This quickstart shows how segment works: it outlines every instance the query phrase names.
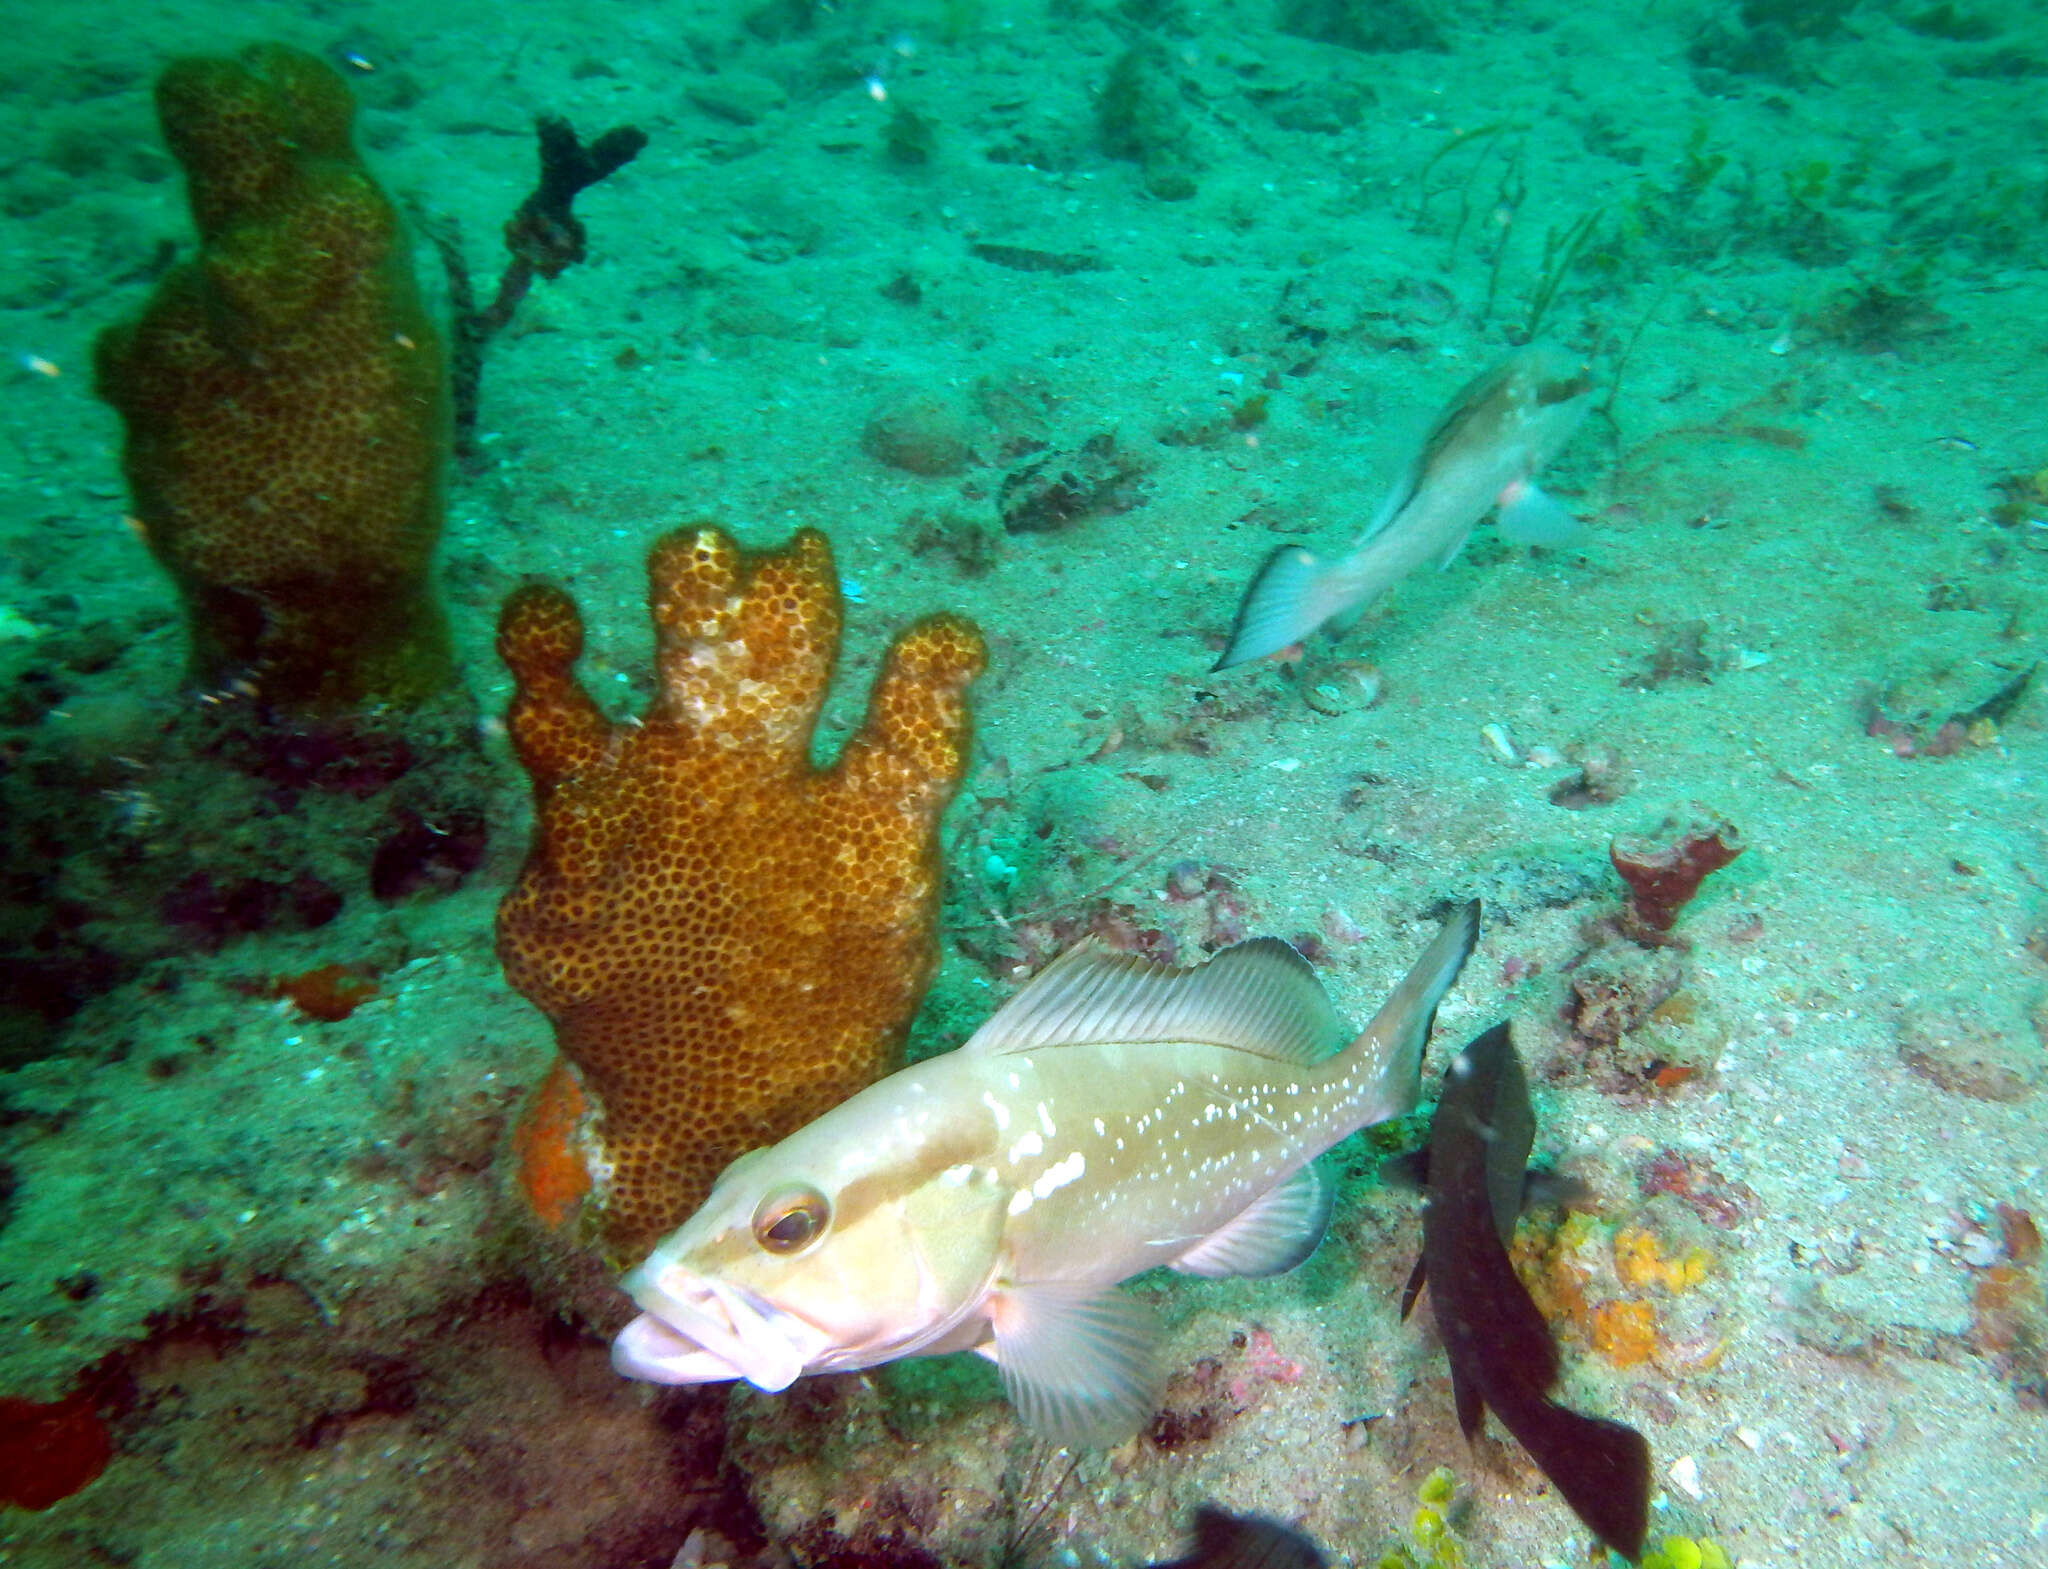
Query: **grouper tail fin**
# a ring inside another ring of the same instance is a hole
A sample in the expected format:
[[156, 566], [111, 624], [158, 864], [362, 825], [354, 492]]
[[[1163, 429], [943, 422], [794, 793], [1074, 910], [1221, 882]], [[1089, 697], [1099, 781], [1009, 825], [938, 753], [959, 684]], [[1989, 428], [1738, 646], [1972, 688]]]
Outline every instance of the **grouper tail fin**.
[[1299, 546], [1282, 546], [1269, 555], [1241, 602], [1228, 642], [1213, 669], [1219, 671], [1274, 654], [1300, 642], [1357, 602], [1343, 559], [1332, 563]]
[[1341, 1055], [1362, 1089], [1355, 1110], [1358, 1126], [1368, 1126], [1413, 1111], [1420, 1098], [1421, 1064], [1440, 1001], [1456, 980], [1477, 942], [1482, 908], [1475, 899], [1452, 911], [1435, 937], [1353, 1043]]

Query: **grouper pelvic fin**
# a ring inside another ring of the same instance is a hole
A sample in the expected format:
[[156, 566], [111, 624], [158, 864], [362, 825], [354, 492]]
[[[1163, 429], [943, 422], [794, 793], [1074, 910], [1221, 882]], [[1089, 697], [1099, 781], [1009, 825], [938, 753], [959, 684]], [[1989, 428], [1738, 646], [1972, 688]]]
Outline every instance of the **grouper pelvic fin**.
[[1157, 1349], [1160, 1331], [1155, 1313], [1143, 1302], [1097, 1282], [1051, 1282], [1002, 1284], [990, 1300], [993, 1344], [975, 1348], [999, 1367], [1007, 1395], [1026, 1426], [1055, 1444], [1096, 1446], [1120, 1443], [1144, 1426], [1154, 1413], [1163, 1384]]
[[1334, 1203], [1335, 1183], [1313, 1163], [1302, 1167], [1173, 1264], [1174, 1270], [1207, 1278], [1241, 1277], [1260, 1278], [1286, 1273], [1306, 1261], [1323, 1239]]
[[1508, 488], [1499, 501], [1498, 525], [1502, 534], [1515, 543], [1552, 548], [1565, 548], [1582, 542], [1590, 533], [1582, 521], [1530, 481], [1524, 480]]
[[1061, 1046], [1104, 1043], [1196, 1042], [1231, 1047], [1281, 1061], [1307, 1063], [1323, 1059], [1344, 1044], [1345, 1028], [1310, 966], [1286, 942], [1263, 937], [1227, 949], [1191, 970], [1163, 965], [1136, 955], [1112, 953], [1091, 942], [1069, 951], [1042, 970], [959, 1049], [966, 1055], [1005, 1055]]

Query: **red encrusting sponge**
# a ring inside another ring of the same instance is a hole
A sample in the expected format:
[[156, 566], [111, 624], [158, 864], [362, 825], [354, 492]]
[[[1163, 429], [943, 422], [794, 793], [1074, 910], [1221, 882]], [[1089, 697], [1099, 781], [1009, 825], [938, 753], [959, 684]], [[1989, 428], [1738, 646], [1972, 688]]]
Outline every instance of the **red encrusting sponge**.
[[1668, 935], [1680, 911], [1693, 899], [1702, 880], [1740, 855], [1746, 846], [1738, 830], [1717, 815], [1696, 807], [1692, 820], [1680, 823], [1668, 818], [1654, 836], [1616, 836], [1610, 843], [1610, 860], [1626, 886], [1629, 894], [1619, 922], [1624, 935], [1644, 944], [1659, 945], [1673, 942]]
[[57, 1402], [39, 1403], [12, 1397], [0, 1397], [0, 1504], [41, 1511], [82, 1490], [99, 1476], [113, 1453], [112, 1439], [90, 1390], [80, 1390]]

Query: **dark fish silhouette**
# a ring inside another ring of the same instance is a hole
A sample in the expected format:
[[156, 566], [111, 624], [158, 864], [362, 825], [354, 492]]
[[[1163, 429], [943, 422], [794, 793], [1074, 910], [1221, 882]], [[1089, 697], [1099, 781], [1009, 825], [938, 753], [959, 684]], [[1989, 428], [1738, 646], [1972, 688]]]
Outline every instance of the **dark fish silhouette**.
[[1187, 1556], [1155, 1565], [1150, 1569], [1325, 1569], [1326, 1558], [1315, 1542], [1305, 1535], [1266, 1517], [1235, 1515], [1206, 1502], [1198, 1508], [1193, 1525], [1193, 1539]]
[[1535, 1122], [1526, 1080], [1505, 1022], [1479, 1036], [1449, 1065], [1431, 1126], [1421, 1259], [1403, 1302], [1404, 1318], [1426, 1276], [1435, 1321], [1448, 1356], [1458, 1420], [1468, 1441], [1476, 1437], [1486, 1409], [1491, 1409], [1602, 1543], [1634, 1563], [1642, 1557], [1650, 1484], [1648, 1443], [1624, 1424], [1577, 1413], [1547, 1398], [1559, 1375], [1559, 1356], [1548, 1325], [1514, 1271], [1507, 1249], [1523, 1197]]

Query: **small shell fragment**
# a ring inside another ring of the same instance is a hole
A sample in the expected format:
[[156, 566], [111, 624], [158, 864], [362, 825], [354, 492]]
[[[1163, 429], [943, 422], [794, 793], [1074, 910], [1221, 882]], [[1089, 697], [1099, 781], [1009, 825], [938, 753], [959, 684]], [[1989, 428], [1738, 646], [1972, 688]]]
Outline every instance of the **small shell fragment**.
[[1506, 727], [1498, 722], [1483, 725], [1479, 733], [1495, 760], [1504, 766], [1517, 767], [1522, 764], [1522, 757]]
[[1339, 906], [1332, 904], [1326, 908], [1321, 918], [1321, 926], [1324, 936], [1332, 942], [1347, 944], [1362, 942], [1367, 933], [1348, 912]]
[[1364, 660], [1341, 659], [1313, 672], [1304, 684], [1302, 695], [1304, 703], [1314, 711], [1332, 717], [1368, 709], [1376, 705], [1383, 693], [1383, 677], [1376, 666]]
[[2001, 1245], [1982, 1230], [1973, 1228], [1961, 1238], [1957, 1250], [1963, 1262], [1971, 1268], [1987, 1269], [1998, 1263], [2002, 1255]]
[[1700, 1483], [1697, 1461], [1690, 1454], [1680, 1457], [1669, 1466], [1667, 1472], [1673, 1483], [1690, 1498], [1696, 1502], [1703, 1500], [1704, 1491]]
[[1321, 682], [1303, 690], [1303, 700], [1312, 710], [1333, 717], [1348, 711], [1343, 692], [1333, 683]]

